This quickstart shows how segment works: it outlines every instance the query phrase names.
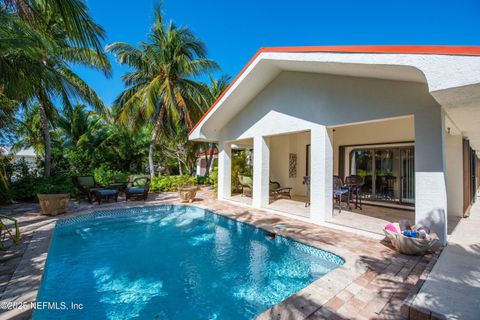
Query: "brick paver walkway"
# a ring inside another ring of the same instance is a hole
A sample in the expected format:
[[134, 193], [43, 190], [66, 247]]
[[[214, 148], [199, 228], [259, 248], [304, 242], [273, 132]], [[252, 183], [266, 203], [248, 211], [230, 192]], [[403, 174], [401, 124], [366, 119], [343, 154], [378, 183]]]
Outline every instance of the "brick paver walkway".
[[[313, 224], [255, 209], [248, 208], [225, 202], [217, 201], [209, 190], [201, 190], [193, 205], [208, 209], [215, 212], [336, 254], [344, 258], [346, 263], [260, 315], [260, 319], [408, 319], [408, 308], [402, 303], [407, 296], [418, 289], [420, 275], [436, 255], [431, 254], [421, 257], [408, 256], [397, 253], [385, 242]], [[0, 277], [0, 303], [16, 301], [20, 302], [35, 301], [55, 221], [101, 209], [150, 205], [162, 203], [179, 203], [175, 193], [151, 194], [147, 202], [124, 202], [104, 204], [100, 206], [83, 203], [79, 205], [72, 203], [70, 213], [56, 217], [46, 217], [38, 215], [38, 205], [21, 204], [0, 208], [0, 214], [6, 214], [16, 217], [20, 223], [23, 242], [17, 246], [11, 246], [7, 252], [1, 254]], [[0, 318], [13, 319], [31, 318], [31, 309], [16, 310], [0, 310]]]

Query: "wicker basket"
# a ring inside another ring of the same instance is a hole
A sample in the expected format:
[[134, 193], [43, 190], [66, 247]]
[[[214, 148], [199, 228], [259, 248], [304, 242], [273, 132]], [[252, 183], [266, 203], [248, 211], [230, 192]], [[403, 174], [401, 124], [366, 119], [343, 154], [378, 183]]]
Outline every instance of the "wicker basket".
[[192, 203], [195, 198], [198, 187], [194, 186], [190, 186], [192, 187], [186, 187], [178, 188], [179, 195], [181, 202], [187, 202]]
[[68, 211], [69, 194], [37, 194], [41, 209], [41, 215], [52, 215], [54, 216]]

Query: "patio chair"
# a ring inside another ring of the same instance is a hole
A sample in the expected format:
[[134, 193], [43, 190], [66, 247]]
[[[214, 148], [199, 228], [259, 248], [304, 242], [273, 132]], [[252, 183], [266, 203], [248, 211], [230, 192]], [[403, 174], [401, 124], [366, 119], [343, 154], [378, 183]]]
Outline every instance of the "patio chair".
[[72, 181], [75, 187], [80, 191], [80, 195], [82, 195], [86, 197], [91, 204], [95, 198], [96, 192], [96, 191], [100, 190], [104, 188], [104, 186], [96, 182], [93, 176], [73, 176]]
[[128, 186], [125, 191], [126, 199], [127, 202], [130, 199], [143, 199], [143, 201], [146, 201], [148, 196], [150, 182], [150, 178], [147, 176], [131, 176], [129, 180]]
[[360, 176], [356, 175], [350, 175], [352, 176], [347, 176], [345, 179], [345, 184], [349, 189], [349, 194], [350, 200], [353, 200], [353, 195], [355, 195], [355, 208], [360, 208], [358, 209], [362, 210], [362, 205], [361, 190], [364, 184], [364, 178]]
[[291, 199], [291, 192], [292, 188], [290, 187], [281, 187], [281, 184], [278, 182], [269, 180], [269, 189], [270, 197], [271, 195], [274, 199], [275, 200], [280, 196], [285, 196]]
[[397, 178], [396, 176], [389, 175], [385, 177], [386, 183], [384, 192], [386, 196], [387, 200], [393, 200], [395, 197], [395, 186]]
[[349, 197], [349, 188], [345, 187], [344, 186], [342, 181], [340, 177], [336, 176], [333, 176], [333, 194], [334, 200], [336, 200], [338, 204], [339, 205], [334, 205], [334, 208], [338, 208], [339, 209], [339, 213], [341, 213], [342, 207], [342, 202], [344, 198], [346, 199], [347, 207], [348, 208], [350, 208]]
[[[0, 215], [0, 250], [6, 250], [5, 243], [6, 240], [11, 239], [14, 243], [15, 244], [19, 244], [20, 242], [20, 233], [17, 220], [11, 217], [4, 215]], [[12, 222], [15, 230], [15, 234], [13, 234], [9, 227], [4, 221], [5, 220]]]
[[307, 188], [307, 198], [305, 203], [305, 207], [308, 207], [310, 204], [310, 177], [308, 176], [304, 176], [303, 179], [303, 184], [305, 184]]
[[251, 197], [252, 195], [253, 185], [253, 181], [252, 177], [241, 175], [238, 176], [238, 181], [242, 190], [242, 196], [247, 196]]

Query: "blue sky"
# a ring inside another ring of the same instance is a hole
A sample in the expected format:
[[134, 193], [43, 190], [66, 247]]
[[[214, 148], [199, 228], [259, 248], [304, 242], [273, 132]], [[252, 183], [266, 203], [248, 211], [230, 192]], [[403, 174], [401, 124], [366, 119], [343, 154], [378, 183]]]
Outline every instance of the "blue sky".
[[[243, 66], [260, 47], [279, 46], [381, 44], [473, 45], [480, 45], [480, 0], [458, 0], [454, 1], [436, 0], [389, 0], [313, 1], [298, 0], [288, 1], [278, 0], [274, 1], [246, 0], [238, 1], [202, 0], [164, 0], [163, 7], [167, 20], [174, 20], [178, 25], [187, 26], [207, 45], [209, 57], [219, 63], [224, 73], [235, 76]], [[145, 40], [153, 18], [153, 7], [159, 1], [149, 0], [87, 0], [90, 11], [95, 20], [107, 30], [106, 44], [115, 41], [122, 41], [134, 44]], [[76, 68], [78, 72], [97, 92], [108, 106], [123, 89], [121, 76], [127, 69], [119, 66], [111, 56], [114, 73], [112, 78], [106, 79], [102, 74], [81, 68]]]

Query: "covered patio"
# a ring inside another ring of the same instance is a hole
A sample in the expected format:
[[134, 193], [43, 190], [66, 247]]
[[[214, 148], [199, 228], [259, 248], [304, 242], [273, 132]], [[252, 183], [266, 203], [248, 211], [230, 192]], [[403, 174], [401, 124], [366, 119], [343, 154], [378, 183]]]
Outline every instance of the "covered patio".
[[[360, 184], [348, 197], [344, 196], [340, 203], [333, 199], [333, 188], [330, 195], [333, 211], [323, 221], [337, 227], [345, 227], [379, 235], [383, 234], [382, 229], [386, 224], [406, 219], [414, 223], [415, 219], [414, 208], [415, 177], [414, 170], [414, 117], [408, 116], [353, 124], [334, 126], [327, 129], [332, 148], [332, 176], [337, 177], [342, 181], [342, 187], [347, 187], [346, 183], [351, 176], [357, 177]], [[310, 185], [318, 183], [311, 176], [313, 167], [317, 164], [312, 159], [312, 154], [318, 153], [312, 147], [311, 130], [267, 136], [265, 140], [268, 152], [263, 155], [268, 159], [268, 167], [263, 168], [268, 174], [268, 201], [261, 208], [310, 220], [315, 214], [310, 196]], [[253, 139], [231, 141], [232, 163], [231, 175], [232, 194], [226, 199], [243, 205], [254, 206], [253, 201], [256, 175], [255, 159], [257, 155]], [[251, 186], [246, 186], [246, 193], [237, 180], [247, 173]], [[252, 167], [246, 170], [238, 167], [239, 164]], [[241, 159], [240, 154], [244, 156], [246, 151], [248, 159]]]
[[[432, 47], [428, 54], [407, 52], [399, 53], [390, 48], [371, 48], [366, 52], [318, 47], [314, 48], [283, 48], [261, 49], [190, 133], [190, 139], [198, 141], [214, 141], [219, 143], [218, 198], [224, 200], [232, 199], [231, 182], [232, 143], [250, 138], [253, 153], [250, 206], [289, 214], [316, 224], [321, 224], [336, 220], [339, 225], [348, 224], [377, 232], [386, 221], [408, 219], [413, 223], [427, 226], [436, 232], [444, 245], [447, 241], [447, 222], [450, 217], [462, 217], [473, 200], [473, 177], [474, 166], [468, 160], [478, 142], [479, 130], [462, 115], [477, 98], [478, 88], [478, 58], [440, 47], [438, 54]], [[359, 191], [365, 208], [360, 213], [346, 207], [337, 215], [333, 197], [335, 176], [341, 179], [340, 189], [349, 175], [363, 178]], [[289, 197], [272, 198], [271, 181], [291, 190]], [[302, 207], [305, 197], [309, 199], [310, 206]], [[389, 206], [389, 210], [379, 209], [373, 205]], [[304, 184], [304, 176], [310, 181], [309, 188]], [[348, 212], [352, 213], [351, 218], [345, 218]]]

